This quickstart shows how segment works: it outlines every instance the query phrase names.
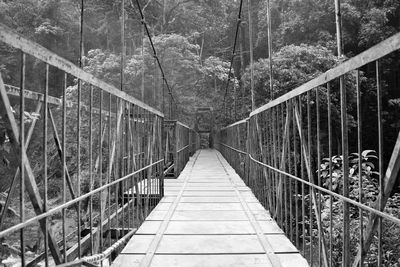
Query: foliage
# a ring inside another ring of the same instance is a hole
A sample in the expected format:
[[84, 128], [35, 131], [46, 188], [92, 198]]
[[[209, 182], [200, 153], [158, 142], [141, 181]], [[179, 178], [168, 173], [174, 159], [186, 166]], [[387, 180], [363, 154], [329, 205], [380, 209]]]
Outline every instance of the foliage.
[[[377, 182], [377, 177], [379, 173], [375, 171], [375, 166], [373, 162], [377, 160], [376, 152], [372, 150], [366, 150], [361, 153], [361, 173], [359, 169], [359, 165], [360, 155], [357, 153], [350, 154], [348, 159], [349, 165], [349, 172], [348, 176], [349, 180], [349, 198], [360, 202], [359, 175], [361, 175], [362, 181], [362, 203], [371, 203], [375, 201], [378, 193], [377, 192], [378, 187]], [[343, 155], [338, 156], [333, 156], [331, 159], [327, 158], [323, 158], [320, 168], [322, 184], [327, 188], [332, 188], [333, 192], [339, 193], [343, 192]]]
[[[325, 71], [331, 68], [337, 64], [337, 60], [333, 54], [326, 48], [319, 45], [315, 46], [303, 44], [298, 46], [294, 45], [290, 45], [283, 47], [273, 55], [273, 80], [274, 96], [277, 97], [316, 77]], [[271, 93], [269, 87], [270, 80], [269, 75], [269, 59], [259, 59], [254, 65], [254, 77], [256, 100], [256, 106], [259, 106], [271, 100]], [[250, 92], [250, 66], [245, 71], [242, 78], [244, 87], [246, 91]], [[251, 105], [247, 101], [246, 105]]]
[[[328, 0], [308, 0], [304, 1], [290, 0], [280, 0], [278, 1], [272, 1], [272, 22], [274, 43], [274, 47], [279, 48], [288, 44], [299, 44], [303, 43], [312, 44], [320, 44], [334, 51], [335, 49], [335, 10], [334, 1]], [[357, 53], [375, 44], [392, 35], [400, 29], [400, 23], [395, 17], [399, 15], [400, 9], [399, 1], [388, 0], [380, 1], [382, 0], [363, 1], [357, 0], [344, 0], [341, 4], [344, 45], [346, 53], [353, 54]], [[268, 24], [266, 15], [267, 11], [265, 2], [261, 3], [258, 15], [259, 20], [258, 25], [260, 30], [258, 46], [266, 45], [266, 31]]]
[[[358, 202], [360, 201], [360, 189], [363, 204], [371, 206], [378, 200], [378, 183], [379, 175], [375, 166], [378, 159], [374, 150], [364, 150], [361, 154], [355, 153], [350, 154], [348, 161], [349, 165], [349, 171], [348, 175], [349, 183], [349, 198]], [[326, 194], [320, 194], [321, 204], [321, 215], [325, 237], [329, 237], [332, 233], [332, 247], [333, 259], [335, 264], [340, 264], [342, 259], [341, 251], [343, 236], [343, 202], [335, 197], [331, 198]], [[328, 189], [332, 188], [332, 191], [339, 194], [343, 194], [343, 155], [332, 156], [332, 159], [324, 158], [319, 169], [321, 182], [324, 187]], [[386, 229], [383, 236], [385, 247], [384, 263], [386, 267], [392, 264], [396, 264], [399, 253], [395, 246], [400, 228], [393, 222], [384, 219], [384, 229]], [[350, 205], [350, 233], [351, 253], [356, 256], [359, 242], [360, 220], [360, 214], [359, 209], [354, 206]], [[399, 210], [397, 204], [399, 204], [400, 196], [398, 193], [389, 198], [385, 211], [395, 217], [399, 215]], [[371, 245], [371, 249], [365, 261], [370, 264], [376, 264], [377, 258], [377, 244], [376, 240]], [[362, 214], [364, 227], [369, 223], [369, 213], [365, 211]], [[361, 170], [359, 170], [359, 160], [361, 160]], [[361, 189], [359, 182], [361, 176], [362, 184]], [[388, 242], [391, 238], [395, 242]], [[332, 226], [332, 232], [329, 231]]]

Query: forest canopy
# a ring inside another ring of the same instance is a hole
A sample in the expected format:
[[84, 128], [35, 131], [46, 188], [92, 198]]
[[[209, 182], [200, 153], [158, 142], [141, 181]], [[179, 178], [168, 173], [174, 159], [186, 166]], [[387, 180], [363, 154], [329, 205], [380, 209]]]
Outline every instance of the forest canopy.
[[[236, 26], [239, 1], [146, 0], [140, 1], [157, 50], [174, 95], [177, 100], [182, 120], [189, 124], [193, 124], [194, 107], [211, 106], [216, 110], [221, 109], [224, 93]], [[336, 48], [335, 7], [333, 0], [281, 0], [271, 2], [271, 17], [273, 59], [278, 77], [275, 82], [278, 95], [285, 92], [325, 71], [339, 62], [335, 62]], [[77, 64], [79, 59], [80, 17], [80, 0], [22, 0], [4, 1], [0, 2], [0, 20], [23, 35], [41, 44]], [[84, 69], [119, 87], [119, 67], [121, 52], [121, 1], [86, 0], [84, 4], [83, 41]], [[345, 56], [351, 57], [392, 35], [400, 29], [400, 2], [393, 0], [375, 0], [371, 1], [345, 0], [342, 4], [343, 43]], [[124, 91], [162, 110], [162, 80], [155, 64], [148, 40], [143, 31], [138, 11], [133, 1], [126, 1], [125, 30], [126, 61]], [[229, 121], [246, 117], [251, 109], [250, 88], [248, 81], [249, 73], [249, 27], [247, 1], [244, 1], [239, 36], [239, 42], [233, 64], [235, 82], [230, 83], [228, 90]], [[256, 72], [256, 106], [269, 102], [268, 75], [267, 8], [266, 1], [252, 0], [251, 8], [254, 57]], [[18, 85], [17, 63], [14, 55], [16, 51], [1, 49], [0, 60], [0, 69], [6, 82], [13, 85]], [[40, 86], [42, 81], [37, 77], [29, 77], [31, 91]], [[60, 78], [51, 81], [54, 96], [59, 96], [61, 92], [57, 87]], [[298, 52], [302, 55], [292, 56]]]

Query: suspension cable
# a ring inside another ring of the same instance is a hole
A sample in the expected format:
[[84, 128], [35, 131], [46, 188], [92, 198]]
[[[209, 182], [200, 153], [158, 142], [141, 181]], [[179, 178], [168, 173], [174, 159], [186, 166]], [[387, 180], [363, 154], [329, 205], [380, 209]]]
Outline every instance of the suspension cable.
[[272, 46], [272, 27], [271, 20], [272, 22], [271, 15], [271, 11], [270, 0], [267, 0], [267, 14], [268, 26], [267, 30], [268, 36], [268, 48], [269, 64], [270, 84], [270, 90], [271, 100], [275, 99], [274, 98], [274, 94], [273, 89], [274, 91], [273, 84], [273, 70], [272, 72], [273, 66], [273, 62], [272, 55], [273, 57]]
[[235, 54], [237, 43], [239, 29], [241, 22], [241, 14], [242, 12], [243, 0], [241, 0], [240, 3], [237, 21], [236, 28], [235, 36], [232, 54], [228, 76], [228, 77], [225, 88], [224, 100], [223, 100], [225, 112], [226, 110], [226, 99], [228, 91], [229, 84], [230, 82], [230, 77], [232, 72], [234, 57], [235, 59]]
[[79, 59], [78, 63], [80, 68], [82, 68], [83, 63], [83, 59], [84, 47], [83, 40], [84, 16], [84, 0], [81, 0], [80, 11], [80, 33], [79, 50]]
[[121, 60], [120, 79], [120, 87], [121, 91], [124, 91], [124, 87], [125, 77], [124, 73], [125, 61], [126, 54], [125, 45], [125, 0], [122, 0], [121, 7]]
[[[145, 31], [151, 46], [153, 52], [153, 56], [156, 60], [159, 68], [160, 69], [162, 78], [166, 86], [171, 99], [175, 105], [177, 107], [177, 103], [172, 93], [172, 91], [165, 76], [165, 74], [163, 68], [159, 59], [151, 36], [150, 33], [147, 23], [145, 20], [144, 14], [140, 5], [139, 0], [136, 0], [136, 4], [138, 8], [141, 19], [141, 22], [144, 26]], [[132, 7], [134, 7], [132, 0], [130, 0]]]
[[255, 101], [254, 82], [254, 70], [253, 51], [253, 38], [252, 23], [252, 19], [251, 0], [247, 0], [248, 12], [248, 19], [249, 37], [249, 41], [250, 59], [250, 63], [251, 83], [251, 104], [252, 102], [251, 108], [252, 112], [255, 108]]

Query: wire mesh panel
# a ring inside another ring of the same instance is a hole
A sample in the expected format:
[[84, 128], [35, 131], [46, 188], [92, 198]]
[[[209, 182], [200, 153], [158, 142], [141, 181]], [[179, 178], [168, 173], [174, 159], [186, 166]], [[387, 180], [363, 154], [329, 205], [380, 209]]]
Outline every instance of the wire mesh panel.
[[[262, 204], [267, 208], [289, 238], [301, 251], [311, 264], [318, 266], [393, 266], [398, 264], [400, 237], [399, 193], [395, 188], [400, 166], [400, 134], [398, 124], [388, 123], [399, 119], [388, 96], [394, 89], [389, 86], [391, 77], [396, 74], [394, 67], [400, 45], [399, 33], [284, 95], [250, 113], [247, 136], [249, 165], [245, 174], [241, 174]], [[240, 122], [219, 131], [219, 149], [233, 166], [237, 166], [238, 154], [242, 154], [239, 143], [235, 128], [245, 123]]]
[[[85, 261], [97, 262], [114, 257], [120, 246], [125, 243], [163, 196], [163, 157], [162, 136], [163, 114], [110, 85], [100, 80], [46, 49], [25, 39], [4, 26], [0, 24], [0, 40], [9, 47], [20, 51], [20, 87], [6, 86], [0, 76], [1, 115], [5, 124], [5, 145], [10, 146], [10, 154], [13, 161], [7, 179], [10, 183], [8, 193], [0, 216], [0, 238], [7, 241], [9, 246], [19, 251], [22, 266], [27, 265], [32, 266], [44, 261], [46, 265], [60, 264], [80, 258]], [[37, 75], [43, 77], [43, 87], [30, 90], [25, 73], [32, 71], [32, 62], [42, 67]], [[50, 85], [48, 79], [53, 76], [61, 77], [58, 83]], [[63, 95], [50, 95], [56, 87]], [[27, 253], [26, 249], [35, 249], [36, 254]], [[18, 101], [19, 111], [11, 108]], [[18, 222], [11, 216], [19, 216]]]

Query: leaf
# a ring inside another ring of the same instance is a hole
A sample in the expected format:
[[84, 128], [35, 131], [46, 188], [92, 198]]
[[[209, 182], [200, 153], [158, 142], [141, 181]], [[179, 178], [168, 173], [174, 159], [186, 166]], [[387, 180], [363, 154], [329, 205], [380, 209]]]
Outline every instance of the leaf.
[[3, 164], [7, 167], [9, 167], [10, 163], [8, 159], [5, 157], [4, 156], [2, 160]]
[[370, 157], [374, 155], [368, 155], [371, 153], [376, 153], [376, 151], [374, 150], [365, 150], [362, 152], [362, 156], [365, 157]]

